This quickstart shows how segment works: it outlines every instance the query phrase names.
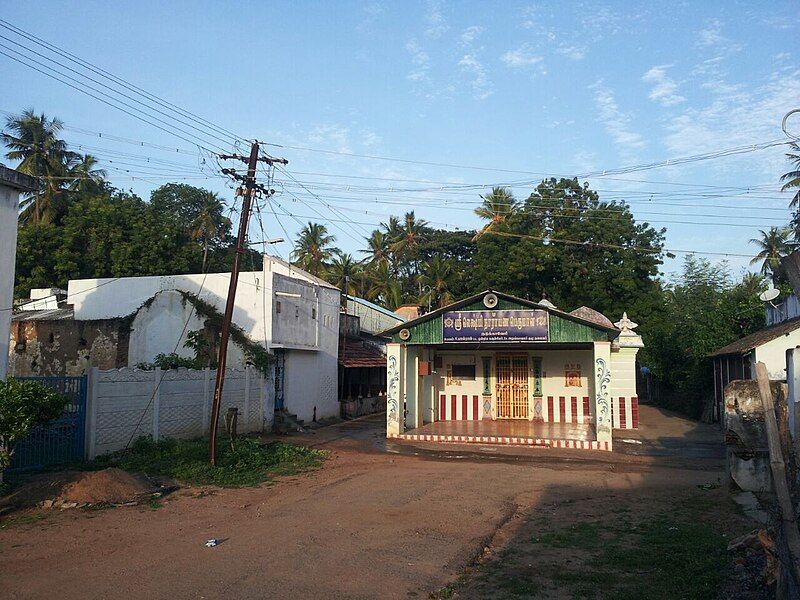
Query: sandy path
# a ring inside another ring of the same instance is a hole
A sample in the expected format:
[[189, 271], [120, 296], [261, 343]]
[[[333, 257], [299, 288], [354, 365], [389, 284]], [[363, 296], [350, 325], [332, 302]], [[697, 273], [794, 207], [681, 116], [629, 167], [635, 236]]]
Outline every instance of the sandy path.
[[[639, 494], [644, 497], [715, 480], [722, 475], [720, 461], [705, 461], [701, 470], [688, 462], [684, 466], [659, 467], [659, 457], [603, 456], [584, 465], [572, 459], [564, 463], [548, 450], [535, 450], [528, 460], [506, 461], [486, 457], [442, 458], [423, 452], [419, 456], [372, 452], [372, 432], [363, 430], [351, 436], [321, 435], [318, 442], [334, 454], [322, 470], [256, 489], [224, 490], [198, 499], [183, 491], [167, 499], [159, 510], [133, 507], [93, 512], [67, 511], [33, 525], [17, 525], [0, 532], [0, 587], [8, 598], [218, 598], [422, 598], [455, 578], [482, 550], [501, 528], [506, 529], [518, 515], [542, 511], [565, 495]], [[211, 550], [202, 544], [210, 536], [226, 540]]]

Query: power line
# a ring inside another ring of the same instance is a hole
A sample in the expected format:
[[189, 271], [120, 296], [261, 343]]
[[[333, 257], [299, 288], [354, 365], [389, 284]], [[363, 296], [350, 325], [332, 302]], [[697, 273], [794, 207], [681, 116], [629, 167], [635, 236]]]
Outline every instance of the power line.
[[751, 255], [735, 253], [729, 253], [706, 251], [662, 248], [661, 250], [646, 247], [628, 246], [587, 241], [576, 240], [519, 234], [489, 230], [484, 234], [508, 237], [530, 239], [540, 241], [547, 243], [561, 243], [571, 245], [577, 245], [587, 247], [594, 247], [612, 249], [630, 250], [657, 255], [664, 253], [674, 253], [712, 255], [731, 257], [741, 257], [752, 258]]
[[[208, 131], [220, 133], [239, 141], [247, 141], [242, 137], [157, 96], [117, 76], [26, 31], [0, 18], [0, 26], [29, 41], [34, 43], [60, 57], [68, 60], [144, 98], [149, 102], [159, 105], [192, 121], [203, 127]], [[36, 52], [8, 38], [4, 38], [32, 52]], [[181, 120], [185, 124], [200, 132], [204, 131]], [[218, 138], [226, 143], [230, 142], [226, 139]], [[51, 58], [46, 59], [56, 62]]]
[[[580, 178], [602, 177], [684, 164], [738, 154], [743, 154], [788, 144], [784, 139], [777, 139], [748, 145], [729, 148], [713, 152], [669, 159], [662, 161], [586, 173], [576, 176]], [[388, 161], [399, 163], [482, 171], [511, 173], [551, 177], [559, 175], [551, 173], [480, 166], [396, 158], [377, 155], [371, 155], [340, 151], [318, 149], [302, 146], [275, 144], [266, 144], [272, 146], [289, 149], [333, 155], [337, 155], [374, 160]]]
[[202, 147], [196, 140], [193, 140], [169, 130], [143, 117], [117, 105], [105, 99], [95, 95], [57, 76], [36, 67], [1, 50], [0, 55], [3, 55], [48, 77], [60, 82], [77, 91], [101, 102], [126, 114], [155, 127], [165, 133], [172, 135], [197, 146]]

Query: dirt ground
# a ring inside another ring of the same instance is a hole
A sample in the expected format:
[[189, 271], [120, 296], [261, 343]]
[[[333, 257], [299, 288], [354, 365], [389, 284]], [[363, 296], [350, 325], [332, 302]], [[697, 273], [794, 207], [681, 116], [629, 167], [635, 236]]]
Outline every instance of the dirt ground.
[[[0, 586], [6, 598], [220, 598], [426, 598], [452, 583], [480, 559], [502, 552], [528, 523], [557, 518], [561, 525], [588, 513], [598, 521], [615, 519], [622, 499], [632, 518], [645, 519], [664, 498], [680, 498], [706, 484], [724, 484], [720, 431], [642, 405], [641, 420], [645, 426], [636, 434], [619, 436], [613, 453], [516, 448], [387, 444], [383, 437], [383, 417], [369, 418], [325, 428], [295, 439], [331, 451], [323, 469], [257, 488], [204, 490], [186, 488], [166, 497], [158, 508], [142, 506], [97, 510], [50, 511], [0, 523]], [[487, 592], [476, 584], [465, 595], [478, 598]], [[725, 508], [744, 530], [748, 524], [730, 508]], [[208, 538], [223, 540], [216, 548], [204, 547]]]

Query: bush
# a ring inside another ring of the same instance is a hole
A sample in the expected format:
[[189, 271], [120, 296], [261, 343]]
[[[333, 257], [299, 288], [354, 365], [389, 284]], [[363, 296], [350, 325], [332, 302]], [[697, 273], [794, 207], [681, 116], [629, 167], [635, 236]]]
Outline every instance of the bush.
[[201, 485], [210, 484], [225, 487], [253, 486], [263, 482], [275, 475], [290, 475], [319, 467], [324, 459], [325, 452], [282, 442], [264, 443], [254, 438], [241, 438], [237, 440], [233, 449], [225, 442], [219, 444], [217, 466], [210, 465], [208, 461], [208, 441], [204, 439], [187, 440], [163, 439], [156, 442], [146, 436], [135, 441], [129, 449], [96, 458], [96, 465], [100, 467], [114, 466], [127, 471], [155, 475], [168, 476], [189, 484]]
[[35, 427], [60, 417], [70, 399], [56, 391], [35, 381], [23, 381], [9, 378], [5, 381], [0, 381], [0, 474], [10, 463], [15, 444]]

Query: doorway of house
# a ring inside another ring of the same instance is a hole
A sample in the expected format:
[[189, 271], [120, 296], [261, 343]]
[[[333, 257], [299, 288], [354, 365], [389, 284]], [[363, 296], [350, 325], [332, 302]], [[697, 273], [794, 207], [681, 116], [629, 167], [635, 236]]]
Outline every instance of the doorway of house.
[[496, 381], [497, 419], [528, 419], [528, 357], [524, 355], [497, 355], [496, 360], [496, 370], [497, 376]]

